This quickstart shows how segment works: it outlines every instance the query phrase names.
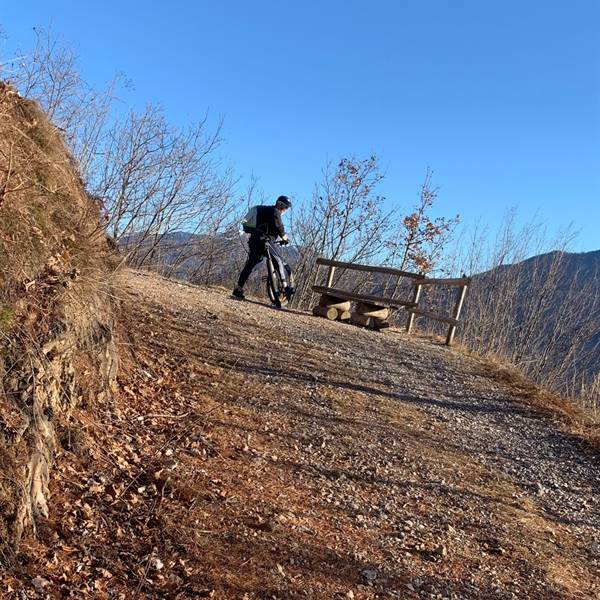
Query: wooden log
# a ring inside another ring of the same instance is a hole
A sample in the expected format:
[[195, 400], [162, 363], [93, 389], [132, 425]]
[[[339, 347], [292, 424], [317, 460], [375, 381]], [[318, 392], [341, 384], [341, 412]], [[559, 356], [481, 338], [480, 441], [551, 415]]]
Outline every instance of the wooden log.
[[341, 321], [345, 321], [350, 319], [351, 315], [350, 311], [342, 311], [338, 309], [338, 320]]
[[350, 317], [350, 321], [351, 323], [359, 326], [366, 327], [370, 328], [374, 320], [372, 317], [365, 316], [358, 313], [352, 313]]
[[351, 313], [350, 320], [353, 324], [371, 329], [378, 330], [390, 327], [389, 321], [380, 318], [367, 316], [357, 313]]
[[384, 297], [366, 294], [360, 294], [323, 286], [315, 286], [311, 289], [316, 292], [321, 294], [325, 294], [350, 300], [359, 301], [369, 303], [374, 303], [381, 306], [396, 307], [412, 307], [416, 305], [411, 301], [406, 301], [398, 299]]
[[313, 315], [325, 318], [329, 320], [336, 320], [338, 317], [338, 312], [337, 308], [316, 305], [313, 309]]
[[322, 294], [319, 301], [319, 305], [322, 306], [335, 308], [342, 311], [349, 311], [351, 306], [351, 302], [345, 299], [325, 294]]
[[375, 317], [383, 319], [387, 319], [390, 313], [389, 308], [383, 307], [379, 305], [370, 304], [359, 302], [356, 307], [356, 312], [366, 316]]
[[[458, 323], [459, 318], [462, 307], [467, 291], [468, 285], [464, 285], [460, 290], [457, 299], [456, 303], [454, 307], [452, 316], [456, 321]], [[446, 341], [446, 345], [450, 346], [453, 342], [456, 329], [456, 324], [450, 324], [447, 335]]]

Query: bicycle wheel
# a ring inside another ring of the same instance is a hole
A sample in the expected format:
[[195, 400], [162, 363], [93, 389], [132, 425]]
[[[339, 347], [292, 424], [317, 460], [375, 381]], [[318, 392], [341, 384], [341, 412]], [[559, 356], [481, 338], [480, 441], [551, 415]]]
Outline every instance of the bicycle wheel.
[[275, 270], [269, 270], [269, 273], [267, 277], [267, 294], [272, 303], [278, 308], [287, 305], [288, 299], [279, 276]]
[[267, 259], [267, 294], [271, 301], [277, 308], [281, 308], [287, 305], [289, 300], [287, 295], [286, 284], [282, 279], [279, 271], [274, 265], [272, 257], [268, 256]]

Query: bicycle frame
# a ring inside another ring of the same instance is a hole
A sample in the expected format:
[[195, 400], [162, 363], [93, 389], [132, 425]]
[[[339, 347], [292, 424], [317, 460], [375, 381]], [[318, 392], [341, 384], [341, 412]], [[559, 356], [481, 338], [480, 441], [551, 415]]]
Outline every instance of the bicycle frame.
[[277, 308], [281, 308], [282, 304], [290, 301], [294, 293], [293, 284], [293, 278], [291, 269], [276, 249], [274, 240], [270, 238], [266, 238], [265, 249], [267, 272], [267, 291], [270, 298]]

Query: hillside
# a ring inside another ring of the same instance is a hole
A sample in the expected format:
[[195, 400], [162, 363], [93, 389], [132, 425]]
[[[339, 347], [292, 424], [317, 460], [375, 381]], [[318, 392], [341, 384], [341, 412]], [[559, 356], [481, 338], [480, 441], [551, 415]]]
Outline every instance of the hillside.
[[[407, 337], [396, 329], [380, 334], [318, 319], [299, 311], [277, 311], [258, 300], [242, 304], [229, 300], [226, 289], [191, 286], [124, 268], [106, 239], [99, 204], [87, 194], [65, 142], [37, 106], [2, 83], [0, 97], [0, 371], [0, 598], [277, 598], [595, 598], [600, 593], [600, 523], [597, 431], [576, 412], [494, 366], [425, 338]], [[190, 249], [189, 263], [196, 272], [198, 256], [210, 258], [213, 272], [232, 267], [226, 237], [206, 248], [206, 239], [176, 237], [171, 241]]]
[[258, 302], [236, 303], [221, 289], [199, 288], [127, 270], [118, 283], [121, 311], [119, 392], [111, 402], [79, 406], [62, 436], [51, 486], [52, 508], [48, 519], [39, 521], [36, 535], [27, 535], [11, 568], [0, 573], [0, 590], [22, 590], [25, 597], [278, 599], [307, 598], [596, 598], [600, 593], [600, 476], [595, 459], [548, 417], [539, 413], [481, 362], [427, 339], [409, 338], [395, 330], [380, 334], [290, 311], [277, 311]]
[[[466, 335], [467, 343], [480, 353], [489, 352], [502, 356], [517, 366], [535, 380], [565, 394], [581, 395], [578, 386], [585, 381], [590, 383], [597, 379], [600, 372], [600, 250], [583, 253], [552, 252], [535, 256], [517, 263], [498, 267], [475, 276], [465, 307]], [[600, 401], [596, 392], [595, 405]], [[588, 403], [594, 403], [591, 396]]]
[[569, 279], [579, 279], [583, 280], [592, 278], [593, 279], [600, 276], [600, 250], [577, 253], [555, 251], [531, 257], [514, 265], [507, 265], [497, 268], [502, 271], [513, 268], [530, 269], [541, 263], [548, 265], [555, 259], [556, 255], [561, 255], [564, 261], [565, 272], [569, 274]]
[[35, 523], [52, 511], [48, 487], [54, 462], [57, 439], [76, 406], [110, 396], [115, 380], [117, 358], [112, 333], [114, 319], [110, 278], [116, 258], [107, 246], [98, 207], [87, 195], [63, 139], [36, 104], [20, 97], [11, 86], [0, 82], [0, 287], [0, 559], [3, 567], [14, 562], [14, 552], [24, 531], [35, 530]]

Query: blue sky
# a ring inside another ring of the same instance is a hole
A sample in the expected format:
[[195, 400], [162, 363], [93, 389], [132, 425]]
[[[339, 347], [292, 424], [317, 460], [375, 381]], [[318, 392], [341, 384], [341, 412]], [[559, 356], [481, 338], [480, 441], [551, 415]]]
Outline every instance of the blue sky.
[[162, 103], [171, 121], [181, 125], [201, 118], [208, 109], [213, 122], [224, 116], [224, 154], [243, 178], [255, 173], [268, 197], [286, 193], [300, 199], [309, 196], [326, 160], [376, 152], [387, 175], [380, 192], [391, 202], [408, 208], [414, 201], [428, 165], [441, 189], [436, 214], [450, 216], [459, 212], [466, 223], [479, 218], [493, 226], [509, 207], [518, 206], [523, 220], [537, 213], [553, 228], [572, 222], [581, 233], [575, 250], [600, 249], [600, 2], [594, 0], [546, 1], [419, 0], [289, 2], [261, 1], [176, 1], [157, 3], [130, 1], [80, 2], [56, 0], [49, 2], [10, 3], [3, 7], [0, 23], [7, 37], [2, 50], [33, 45], [33, 26], [49, 27], [75, 47], [84, 77], [99, 86], [121, 71], [135, 84], [121, 95], [126, 104], [140, 107], [149, 102]]

